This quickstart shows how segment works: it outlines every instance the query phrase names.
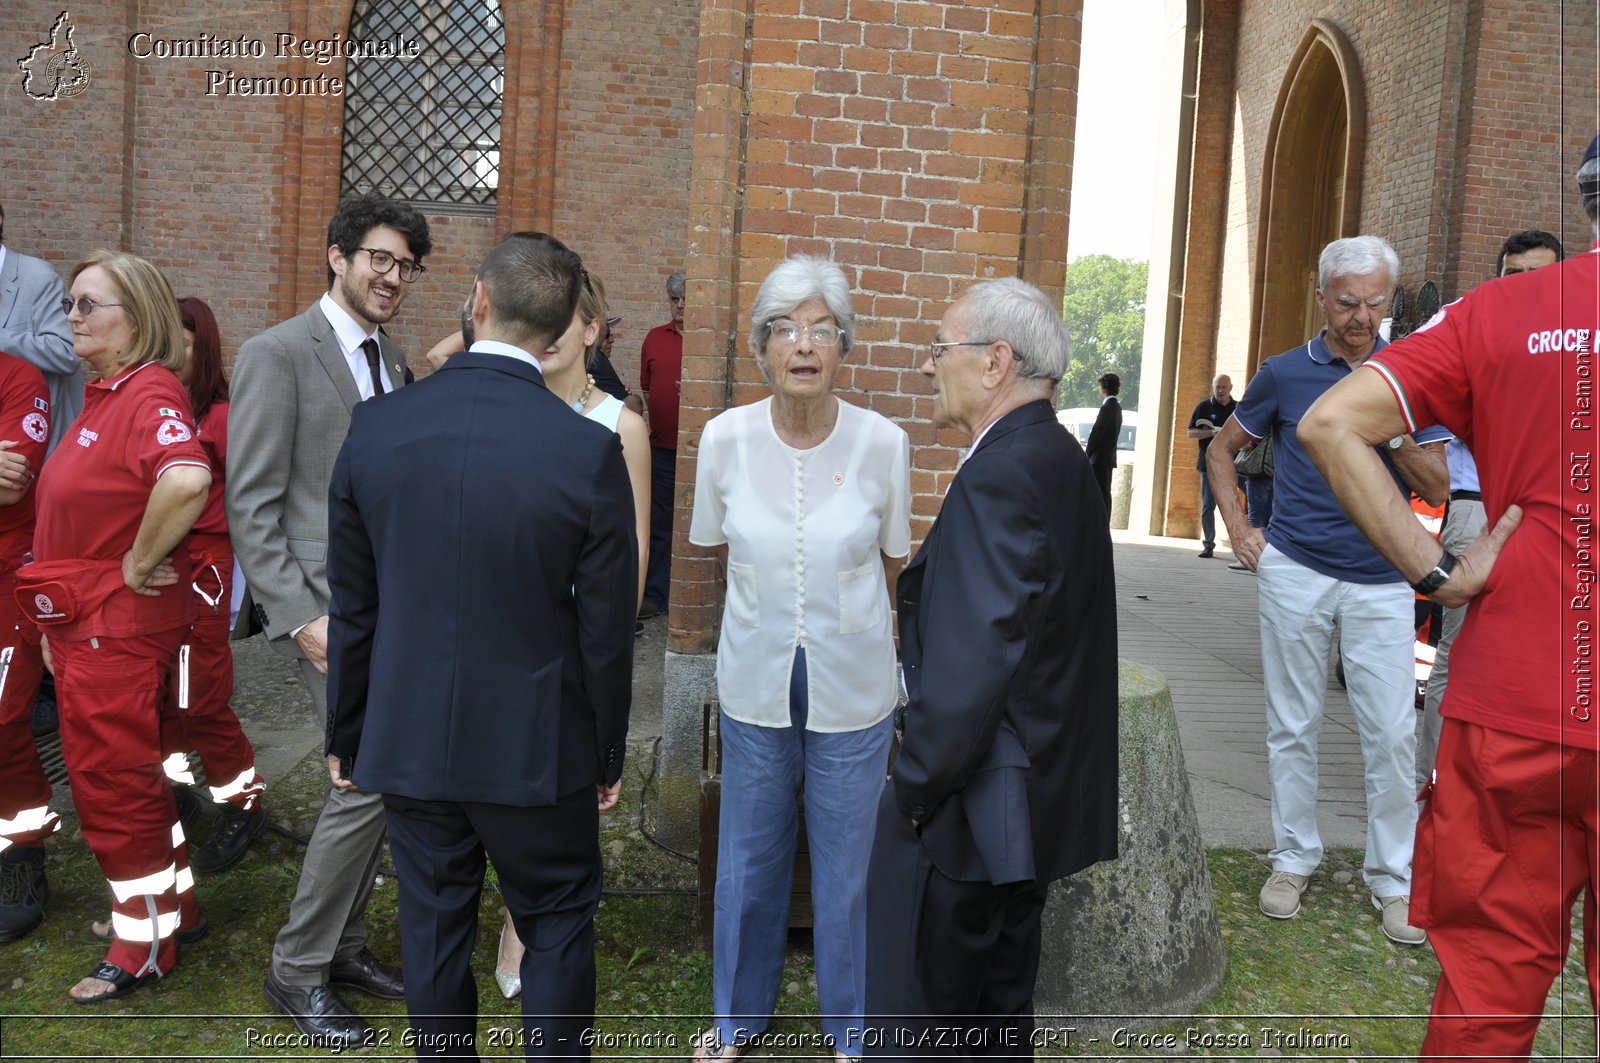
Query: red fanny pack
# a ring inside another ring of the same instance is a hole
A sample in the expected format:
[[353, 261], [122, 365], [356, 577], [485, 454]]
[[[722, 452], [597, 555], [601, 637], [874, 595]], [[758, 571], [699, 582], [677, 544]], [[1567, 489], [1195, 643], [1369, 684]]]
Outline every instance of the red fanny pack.
[[40, 625], [59, 625], [81, 620], [92, 614], [125, 585], [120, 561], [70, 559], [27, 564], [17, 570], [18, 585], [13, 593], [22, 613]]

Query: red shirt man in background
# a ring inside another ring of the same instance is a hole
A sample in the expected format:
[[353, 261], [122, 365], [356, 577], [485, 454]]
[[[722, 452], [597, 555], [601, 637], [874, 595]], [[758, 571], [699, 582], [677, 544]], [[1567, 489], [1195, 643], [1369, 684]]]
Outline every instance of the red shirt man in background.
[[640, 360], [640, 390], [645, 394], [652, 462], [650, 543], [646, 585], [640, 618], [649, 617], [666, 611], [669, 593], [673, 512], [686, 287], [685, 272], [678, 268], [667, 278], [666, 289], [672, 313], [670, 321], [649, 331], [643, 343]]

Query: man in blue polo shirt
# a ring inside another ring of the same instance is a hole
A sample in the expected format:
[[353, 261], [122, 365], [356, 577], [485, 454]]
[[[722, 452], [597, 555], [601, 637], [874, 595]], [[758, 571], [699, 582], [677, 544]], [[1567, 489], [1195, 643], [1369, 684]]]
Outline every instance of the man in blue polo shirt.
[[[1333, 634], [1338, 628], [1350, 700], [1362, 742], [1368, 810], [1364, 877], [1389, 939], [1418, 946], [1427, 935], [1408, 921], [1414, 825], [1414, 597], [1406, 582], [1350, 521], [1295, 436], [1300, 418], [1318, 397], [1384, 345], [1378, 331], [1399, 272], [1398, 256], [1386, 242], [1372, 235], [1335, 240], [1320, 254], [1317, 296], [1327, 327], [1308, 343], [1263, 362], [1236, 410], [1209, 447], [1206, 464], [1238, 560], [1257, 572], [1274, 842], [1272, 868], [1258, 900], [1264, 915], [1284, 920], [1298, 915], [1308, 880], [1324, 855], [1316, 819], [1317, 749]], [[1442, 428], [1391, 439], [1381, 449], [1398, 492], [1410, 487], [1437, 505], [1449, 491]], [[1233, 490], [1235, 453], [1271, 432], [1275, 451], [1275, 500], [1270, 530], [1251, 528]]]

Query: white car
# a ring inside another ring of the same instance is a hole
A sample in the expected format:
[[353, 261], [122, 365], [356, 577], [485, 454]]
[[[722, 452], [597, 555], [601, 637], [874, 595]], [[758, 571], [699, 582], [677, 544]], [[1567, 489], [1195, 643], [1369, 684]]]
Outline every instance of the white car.
[[[1099, 411], [1098, 406], [1056, 410], [1056, 418], [1082, 445], [1086, 445]], [[1136, 411], [1125, 409], [1122, 414], [1122, 426], [1117, 447], [1118, 466], [1133, 464], [1138, 416]]]

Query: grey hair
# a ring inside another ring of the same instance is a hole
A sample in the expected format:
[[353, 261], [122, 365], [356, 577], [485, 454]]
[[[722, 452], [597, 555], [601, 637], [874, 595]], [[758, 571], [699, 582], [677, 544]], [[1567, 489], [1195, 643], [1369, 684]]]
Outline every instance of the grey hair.
[[773, 321], [785, 317], [808, 300], [819, 299], [826, 305], [840, 331], [841, 356], [848, 354], [854, 343], [854, 312], [850, 297], [850, 287], [842, 269], [830, 260], [818, 256], [794, 255], [778, 264], [763, 281], [752, 307], [752, 323], [749, 338], [750, 349], [760, 358], [764, 354]]
[[1017, 357], [1019, 377], [1044, 380], [1057, 384], [1067, 368], [1071, 355], [1071, 340], [1060, 310], [1038, 287], [1017, 278], [1005, 278], [973, 284], [962, 297], [965, 308], [967, 330], [971, 338], [988, 341], [1005, 340]]
[[1380, 237], [1369, 235], [1359, 235], [1332, 241], [1321, 251], [1318, 264], [1318, 287], [1325, 291], [1334, 278], [1368, 275], [1385, 269], [1391, 286], [1400, 279], [1400, 262], [1396, 253], [1389, 244]]
[[1580, 188], [1583, 206], [1592, 224], [1600, 228], [1600, 191], [1596, 191], [1600, 186], [1600, 156], [1584, 162], [1575, 176]]
[[669, 296], [683, 296], [686, 291], [686, 275], [684, 270], [680, 268], [673, 271], [666, 280], [666, 291]]

